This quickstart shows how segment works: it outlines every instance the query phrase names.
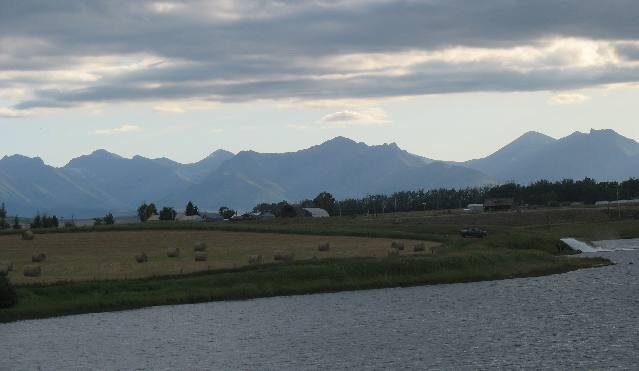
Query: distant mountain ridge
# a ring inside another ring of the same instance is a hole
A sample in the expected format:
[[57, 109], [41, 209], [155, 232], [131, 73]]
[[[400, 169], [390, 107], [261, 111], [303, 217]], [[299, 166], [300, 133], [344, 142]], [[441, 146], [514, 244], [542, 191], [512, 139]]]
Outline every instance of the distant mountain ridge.
[[632, 177], [639, 177], [639, 143], [623, 136], [610, 129], [598, 130], [593, 129], [588, 133], [577, 132], [560, 139], [554, 139], [539, 133], [529, 132], [493, 154], [482, 159], [473, 160], [459, 164], [479, 171], [503, 181], [514, 181], [525, 184], [539, 179], [558, 180], [569, 178], [576, 179], [582, 179], [588, 177], [600, 180], [620, 180]]
[[284, 200], [296, 201], [313, 196], [326, 189], [338, 198], [361, 197], [367, 193], [388, 193], [404, 189], [443, 187], [463, 187], [492, 182], [493, 180], [474, 170], [438, 162], [415, 155], [401, 149], [395, 143], [371, 146], [342, 137], [337, 137], [322, 144], [292, 153], [266, 154], [249, 151], [241, 152], [223, 163], [218, 170], [184, 192], [171, 195], [164, 201], [173, 204], [181, 204], [189, 200], [206, 207], [226, 204], [249, 208], [260, 202], [274, 202]]
[[395, 191], [444, 187], [464, 187], [498, 183], [513, 180], [522, 183], [543, 179], [554, 180], [589, 177], [599, 180], [618, 180], [639, 176], [639, 143], [610, 130], [592, 130], [588, 133], [574, 133], [558, 140], [537, 132], [528, 132], [489, 156], [460, 163], [438, 161], [412, 154], [400, 148], [394, 143], [370, 146], [341, 136], [303, 150], [285, 153], [263, 153], [244, 151], [236, 154], [220, 149], [200, 161], [190, 164], [182, 164], [166, 158], [151, 159], [139, 156], [128, 159], [101, 149], [74, 159], [59, 169], [45, 164], [41, 159], [17, 155], [0, 158], [0, 201], [5, 202], [10, 212], [26, 216], [41, 212], [55, 213], [64, 216], [88, 217], [101, 215], [109, 211], [118, 214], [132, 213], [141, 202], [154, 202], [160, 206], [167, 205], [181, 209], [188, 200], [192, 200], [203, 210], [214, 210], [221, 206], [248, 209], [260, 202], [297, 201], [312, 197], [322, 191], [330, 191], [336, 198], [362, 197], [367, 194], [390, 193]]

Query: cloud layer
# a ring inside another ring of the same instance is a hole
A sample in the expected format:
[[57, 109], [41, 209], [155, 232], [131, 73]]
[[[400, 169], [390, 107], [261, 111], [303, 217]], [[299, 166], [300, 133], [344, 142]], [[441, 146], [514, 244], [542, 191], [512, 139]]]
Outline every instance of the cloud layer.
[[[568, 90], [617, 83], [636, 83], [639, 76], [639, 2], [632, 0], [601, 1], [595, 0], [502, 0], [480, 1], [442, 0], [422, 1], [358, 0], [336, 1], [140, 1], [108, 0], [51, 2], [0, 0], [0, 117], [18, 117], [40, 110], [109, 103], [150, 102], [161, 112], [181, 112], [191, 102], [238, 102], [258, 100], [294, 100], [303, 101], [360, 100], [450, 92]], [[157, 103], [185, 101], [184, 105]]]

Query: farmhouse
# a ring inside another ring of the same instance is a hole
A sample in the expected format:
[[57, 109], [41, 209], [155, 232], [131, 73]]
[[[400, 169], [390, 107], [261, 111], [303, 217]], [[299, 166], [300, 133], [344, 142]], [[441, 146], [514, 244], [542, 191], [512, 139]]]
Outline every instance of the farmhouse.
[[485, 200], [484, 205], [484, 211], [500, 211], [509, 210], [513, 209], [514, 205], [514, 198], [491, 198]]
[[328, 217], [330, 216], [326, 210], [319, 208], [304, 208], [302, 209], [304, 216], [308, 217], [319, 218], [323, 218]]

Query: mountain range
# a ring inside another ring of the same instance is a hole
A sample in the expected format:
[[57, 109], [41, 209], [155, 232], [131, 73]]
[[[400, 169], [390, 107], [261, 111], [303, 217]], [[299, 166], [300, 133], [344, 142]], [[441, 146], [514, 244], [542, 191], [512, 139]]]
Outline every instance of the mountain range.
[[92, 217], [109, 211], [118, 214], [131, 214], [141, 202], [155, 202], [158, 206], [171, 205], [181, 210], [189, 199], [203, 210], [216, 210], [221, 205], [248, 210], [259, 202], [296, 201], [312, 197], [322, 191], [329, 191], [338, 199], [404, 190], [474, 186], [511, 181], [526, 183], [540, 179], [557, 180], [568, 178], [579, 179], [589, 177], [599, 180], [618, 180], [639, 176], [639, 143], [610, 130], [592, 130], [588, 133], [576, 132], [559, 140], [536, 132], [529, 132], [489, 156], [464, 162], [438, 161], [412, 154], [398, 147], [395, 143], [371, 146], [342, 137], [296, 152], [282, 153], [261, 153], [246, 151], [236, 154], [220, 149], [197, 163], [183, 164], [164, 158], [151, 159], [140, 156], [125, 158], [101, 149], [74, 159], [64, 166], [57, 168], [45, 164], [42, 159], [18, 155], [6, 156], [0, 160], [0, 201], [5, 202], [10, 213], [29, 216], [38, 212], [54, 213], [61, 216]]

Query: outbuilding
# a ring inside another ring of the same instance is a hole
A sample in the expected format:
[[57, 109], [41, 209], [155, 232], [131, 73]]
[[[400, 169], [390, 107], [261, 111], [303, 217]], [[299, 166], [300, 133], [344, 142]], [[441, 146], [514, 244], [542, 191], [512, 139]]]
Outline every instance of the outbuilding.
[[303, 208], [302, 210], [305, 216], [307, 217], [320, 218], [330, 217], [329, 213], [325, 210], [320, 208]]

